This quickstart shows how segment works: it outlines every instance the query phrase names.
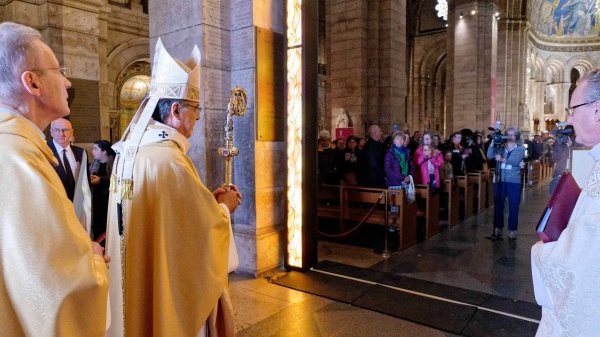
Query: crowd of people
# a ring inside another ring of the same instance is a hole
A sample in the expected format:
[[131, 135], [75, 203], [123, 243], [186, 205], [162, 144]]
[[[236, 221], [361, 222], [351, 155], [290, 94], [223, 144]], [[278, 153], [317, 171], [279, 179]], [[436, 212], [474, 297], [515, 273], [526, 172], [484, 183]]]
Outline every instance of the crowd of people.
[[454, 133], [443, 143], [438, 133], [415, 131], [411, 136], [408, 129], [400, 130], [395, 129], [389, 135], [384, 135], [378, 125], [369, 126], [367, 137], [361, 138], [353, 135], [330, 142], [329, 131], [321, 131], [318, 141], [318, 173], [320, 183], [354, 185], [381, 188], [400, 185], [407, 182], [410, 174], [418, 184], [427, 184], [434, 188], [439, 188], [442, 180], [465, 174], [469, 172], [482, 171], [487, 167], [486, 146], [483, 135], [478, 132], [467, 131]]
[[[488, 155], [488, 150], [493, 138], [493, 131], [486, 134], [466, 129], [452, 133], [444, 142], [438, 133], [427, 131], [415, 131], [411, 136], [408, 129], [398, 130], [395, 126], [389, 135], [384, 135], [378, 125], [371, 125], [365, 138], [354, 135], [332, 141], [329, 131], [324, 130], [320, 132], [318, 140], [318, 175], [320, 184], [346, 185], [382, 188], [399, 185], [404, 182], [407, 175], [412, 175], [416, 183], [429, 184], [433, 187], [439, 187], [442, 180], [472, 172], [485, 171], [495, 167], [495, 155]], [[555, 172], [555, 177], [564, 171], [562, 159], [567, 148], [564, 142], [559, 142], [546, 131], [525, 141], [518, 140], [518, 145], [524, 145], [524, 162], [544, 159], [554, 163], [562, 163]]]
[[[556, 162], [553, 182], [549, 185], [552, 189], [566, 166], [566, 154], [571, 143], [564, 141], [565, 137], [551, 137], [547, 131], [523, 142], [517, 129], [509, 128], [503, 133], [488, 132], [487, 136], [480, 132], [465, 129], [452, 133], [444, 142], [439, 134], [427, 131], [415, 131], [411, 136], [408, 129], [400, 130], [395, 126], [388, 136], [383, 134], [379, 126], [373, 125], [368, 128], [367, 137], [363, 138], [352, 135], [345, 138], [339, 138], [331, 143], [329, 131], [320, 131], [318, 142], [318, 176], [321, 184], [342, 185], [382, 188], [390, 188], [407, 187], [411, 175], [415, 184], [425, 184], [430, 186], [434, 192], [439, 189], [443, 180], [465, 175], [474, 172], [481, 172], [496, 168], [494, 196], [495, 210], [493, 240], [501, 240], [504, 223], [504, 201], [508, 199], [509, 216], [508, 221], [508, 238], [515, 239], [517, 235], [518, 217], [523, 176], [522, 171], [527, 161], [542, 160]], [[500, 137], [498, 146], [494, 146], [494, 135]]]

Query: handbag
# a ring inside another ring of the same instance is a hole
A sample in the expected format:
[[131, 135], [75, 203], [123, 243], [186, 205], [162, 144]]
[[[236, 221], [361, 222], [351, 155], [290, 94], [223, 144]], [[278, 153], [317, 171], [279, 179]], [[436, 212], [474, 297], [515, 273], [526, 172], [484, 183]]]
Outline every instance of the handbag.
[[411, 203], [415, 201], [416, 199], [415, 188], [414, 181], [412, 175], [408, 175], [410, 181], [406, 184], [403, 183], [407, 198], [408, 202]]

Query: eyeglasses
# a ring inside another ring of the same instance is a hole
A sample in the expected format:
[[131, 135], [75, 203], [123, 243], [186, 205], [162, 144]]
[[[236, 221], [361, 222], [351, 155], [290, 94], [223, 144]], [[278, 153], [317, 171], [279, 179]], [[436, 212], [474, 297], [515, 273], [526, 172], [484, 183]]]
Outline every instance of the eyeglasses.
[[62, 66], [58, 67], [55, 67], [39, 69], [32, 69], [32, 71], [38, 71], [53, 70], [57, 70], [66, 78], [71, 75], [70, 69], [67, 67]]
[[569, 107], [565, 109], [568, 115], [569, 116], [573, 116], [575, 112], [575, 109], [595, 102], [599, 100], [595, 100], [593, 101], [592, 101], [576, 105], [576, 106]]
[[199, 111], [201, 110], [200, 106], [198, 106], [186, 103], [182, 103], [182, 105], [186, 106], [187, 108], [194, 109]]
[[57, 133], [61, 133], [65, 134], [72, 131], [74, 129], [69, 128], [63, 129], [51, 128], [51, 131]]

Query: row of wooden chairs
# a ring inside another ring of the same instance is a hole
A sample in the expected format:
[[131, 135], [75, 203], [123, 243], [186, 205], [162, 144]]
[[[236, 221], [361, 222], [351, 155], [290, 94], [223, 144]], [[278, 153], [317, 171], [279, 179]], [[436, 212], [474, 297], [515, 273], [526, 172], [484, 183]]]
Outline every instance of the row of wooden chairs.
[[[418, 220], [425, 225], [425, 237], [428, 238], [438, 233], [441, 225], [453, 226], [474, 214], [482, 212], [493, 204], [492, 177], [491, 172], [477, 172], [444, 181], [439, 191], [434, 191], [427, 185], [415, 185], [416, 202], [409, 202], [404, 190], [370, 188], [341, 185], [321, 185], [319, 191], [318, 216], [323, 219], [333, 219], [339, 221], [338, 229], [342, 231], [347, 229], [346, 222], [355, 224], [361, 221], [371, 224], [375, 224], [397, 228], [394, 232], [398, 234], [399, 249], [403, 250], [415, 244], [418, 238], [417, 224]], [[376, 203], [381, 203], [380, 207], [367, 207]], [[440, 220], [441, 213], [444, 219]]]

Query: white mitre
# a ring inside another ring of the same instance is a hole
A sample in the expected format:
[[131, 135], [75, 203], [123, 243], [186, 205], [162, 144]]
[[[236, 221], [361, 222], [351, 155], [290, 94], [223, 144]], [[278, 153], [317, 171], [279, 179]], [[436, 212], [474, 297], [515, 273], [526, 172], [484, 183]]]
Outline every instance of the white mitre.
[[197, 46], [195, 45], [189, 58], [184, 62], [174, 59], [167, 51], [159, 38], [156, 44], [151, 73], [151, 83], [148, 97], [144, 99], [120, 141], [113, 146], [118, 155], [115, 162], [111, 184], [111, 190], [120, 190], [120, 199], [131, 199], [133, 190], [133, 182], [132, 178], [134, 161], [143, 136], [150, 121], [159, 99], [177, 99], [200, 102], [201, 84], [201, 55]]

